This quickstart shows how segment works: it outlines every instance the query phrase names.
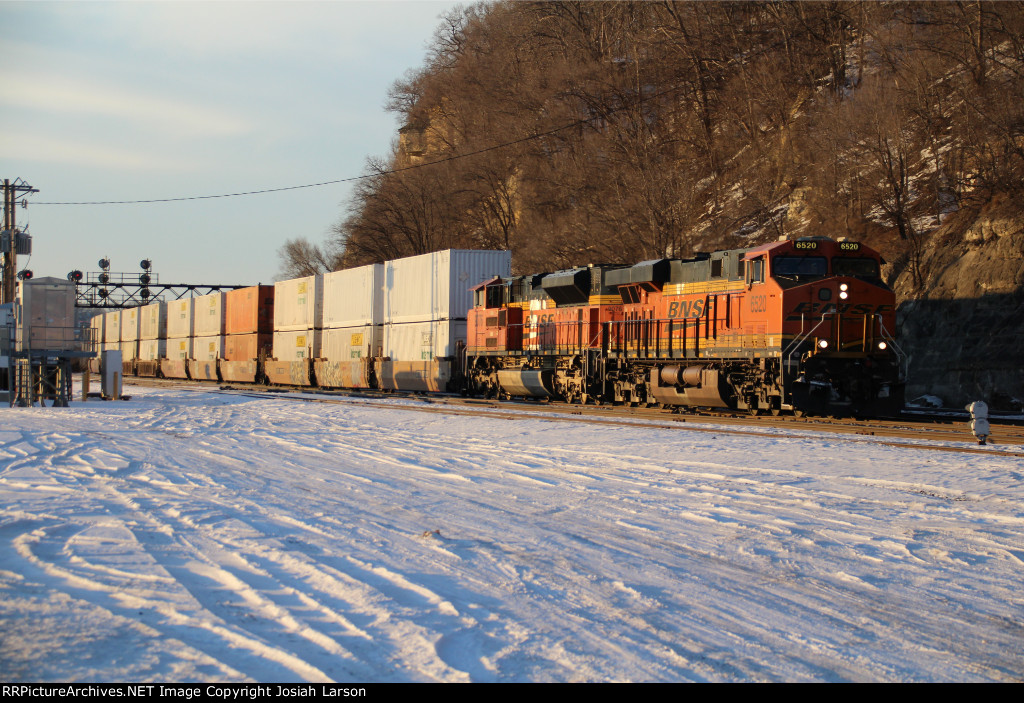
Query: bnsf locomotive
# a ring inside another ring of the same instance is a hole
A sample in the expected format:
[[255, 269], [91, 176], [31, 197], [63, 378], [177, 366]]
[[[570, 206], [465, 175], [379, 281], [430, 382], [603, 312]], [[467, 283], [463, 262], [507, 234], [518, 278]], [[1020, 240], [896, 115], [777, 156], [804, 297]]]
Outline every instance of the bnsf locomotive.
[[904, 387], [903, 356], [893, 338], [895, 315], [894, 295], [881, 278], [879, 253], [857, 242], [809, 237], [701, 255], [691, 259], [666, 259], [643, 262], [631, 267], [591, 266], [547, 274], [493, 279], [475, 287], [475, 305], [468, 317], [464, 380], [470, 392], [496, 396], [550, 397], [571, 402], [616, 402], [711, 407], [767, 413], [893, 415], [902, 407]]

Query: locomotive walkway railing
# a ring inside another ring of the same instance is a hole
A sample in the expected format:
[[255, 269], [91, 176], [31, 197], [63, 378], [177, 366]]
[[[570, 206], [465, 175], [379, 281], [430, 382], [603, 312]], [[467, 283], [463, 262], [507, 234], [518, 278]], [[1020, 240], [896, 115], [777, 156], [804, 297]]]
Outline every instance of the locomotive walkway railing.
[[505, 325], [499, 333], [492, 329], [477, 329], [473, 338], [468, 340], [467, 346], [469, 354], [492, 351], [515, 353], [538, 352], [550, 354], [573, 355], [598, 350], [610, 356], [645, 358], [672, 358], [698, 356], [709, 331], [714, 335], [717, 331], [716, 326], [700, 319], [647, 319], [593, 322], [585, 320]]

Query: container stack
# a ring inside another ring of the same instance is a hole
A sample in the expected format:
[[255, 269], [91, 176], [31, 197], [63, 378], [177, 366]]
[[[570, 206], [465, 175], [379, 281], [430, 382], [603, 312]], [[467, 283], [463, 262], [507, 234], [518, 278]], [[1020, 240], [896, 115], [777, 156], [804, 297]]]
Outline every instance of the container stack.
[[323, 276], [323, 327], [321, 353], [313, 365], [317, 385], [328, 387], [370, 388], [372, 382], [373, 360], [380, 356], [383, 343], [383, 294], [384, 264], [374, 264], [366, 266], [329, 273]]
[[444, 391], [456, 368], [460, 340], [466, 340], [466, 315], [473, 304], [471, 288], [496, 276], [509, 277], [511, 273], [511, 253], [506, 251], [447, 250], [386, 262], [383, 292], [383, 359], [378, 365], [378, 380], [382, 388]]
[[157, 302], [139, 308], [139, 351], [136, 369], [139, 376], [156, 376], [159, 360], [166, 357], [167, 347], [167, 303]]
[[263, 285], [229, 291], [224, 294], [225, 322], [224, 350], [220, 364], [222, 381], [253, 382], [257, 381], [259, 358], [271, 355], [273, 342], [274, 302], [275, 286]]
[[312, 385], [312, 370], [311, 359], [320, 356], [323, 324], [323, 274], [284, 281], [275, 283], [274, 311], [273, 360], [268, 360], [265, 366], [266, 375], [271, 382], [289, 385]]
[[191, 350], [191, 339], [194, 332], [192, 298], [167, 302], [166, 314], [167, 330], [166, 355], [162, 360], [160, 366], [162, 374], [166, 377], [175, 378], [187, 378], [187, 363]]
[[193, 298], [194, 337], [189, 362], [190, 377], [194, 380], [218, 380], [217, 363], [224, 353], [225, 315], [224, 293], [215, 292], [210, 294]]

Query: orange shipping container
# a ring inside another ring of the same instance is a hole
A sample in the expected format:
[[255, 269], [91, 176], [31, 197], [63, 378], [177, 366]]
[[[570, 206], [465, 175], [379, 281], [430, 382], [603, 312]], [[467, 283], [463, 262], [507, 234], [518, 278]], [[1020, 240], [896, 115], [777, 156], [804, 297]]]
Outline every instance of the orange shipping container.
[[261, 285], [230, 291], [225, 294], [226, 318], [225, 335], [249, 335], [255, 333], [273, 333], [274, 285]]
[[272, 350], [274, 336], [270, 333], [260, 333], [256, 334], [242, 334], [228, 335], [224, 337], [224, 359], [231, 361], [247, 361], [257, 359], [261, 349], [265, 349], [268, 357]]

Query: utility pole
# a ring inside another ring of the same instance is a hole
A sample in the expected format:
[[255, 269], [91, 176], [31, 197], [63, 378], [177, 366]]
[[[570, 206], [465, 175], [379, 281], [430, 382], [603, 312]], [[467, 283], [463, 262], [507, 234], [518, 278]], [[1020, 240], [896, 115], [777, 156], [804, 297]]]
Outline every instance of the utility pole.
[[7, 239], [7, 247], [4, 252], [3, 275], [3, 303], [13, 302], [15, 298], [17, 267], [17, 255], [16, 242], [17, 238], [15, 209], [20, 193], [27, 194], [39, 192], [19, 178], [12, 182], [8, 179], [4, 179], [3, 184], [4, 203], [3, 207], [4, 215], [4, 224], [3, 231]]

